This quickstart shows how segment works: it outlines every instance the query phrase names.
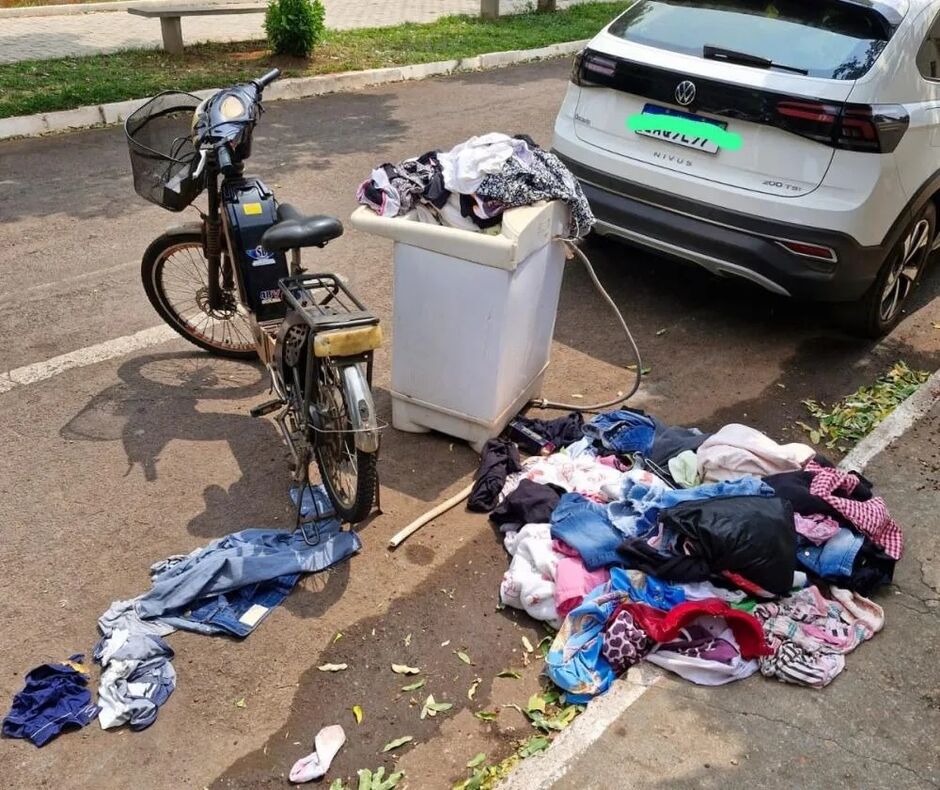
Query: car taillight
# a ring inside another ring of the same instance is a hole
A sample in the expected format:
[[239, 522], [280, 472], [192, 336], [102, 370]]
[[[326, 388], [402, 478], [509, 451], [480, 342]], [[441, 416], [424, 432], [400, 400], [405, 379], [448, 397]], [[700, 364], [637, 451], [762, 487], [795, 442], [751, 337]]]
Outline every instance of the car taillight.
[[616, 61], [593, 52], [585, 50], [581, 52], [575, 57], [570, 81], [579, 86], [596, 84], [604, 78], [609, 78], [615, 75], [617, 65]]
[[910, 118], [904, 107], [895, 105], [854, 105], [850, 104], [845, 106], [841, 120], [838, 142], [839, 147], [861, 151], [871, 151], [881, 153], [889, 153], [895, 149], [908, 128]]
[[841, 106], [824, 102], [785, 100], [777, 103], [778, 126], [794, 133], [840, 149], [864, 152], [889, 153], [895, 149], [906, 131], [909, 123], [909, 116], [903, 107], [895, 105], [876, 105], [846, 104]]
[[570, 76], [570, 81], [576, 85], [581, 85], [581, 69], [583, 60], [586, 52], [582, 50], [575, 55]]
[[835, 263], [838, 259], [834, 250], [830, 247], [826, 246], [803, 242], [784, 240], [780, 240], [776, 242], [790, 252], [800, 256], [816, 259], [830, 263]]
[[779, 118], [779, 126], [786, 130], [828, 145], [832, 144], [833, 140], [834, 128], [839, 116], [840, 110], [839, 106], [819, 102], [786, 100], [777, 103], [777, 111]]

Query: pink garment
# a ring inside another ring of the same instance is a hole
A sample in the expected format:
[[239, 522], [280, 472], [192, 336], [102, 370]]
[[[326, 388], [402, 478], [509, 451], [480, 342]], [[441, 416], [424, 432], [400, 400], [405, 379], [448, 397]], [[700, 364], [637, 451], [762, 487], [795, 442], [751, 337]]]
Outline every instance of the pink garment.
[[600, 568], [592, 572], [587, 570], [578, 552], [560, 540], [553, 540], [552, 549], [558, 557], [555, 579], [555, 607], [560, 617], [565, 617], [573, 609], [582, 603], [584, 597], [596, 587], [609, 581], [610, 575], [608, 568]]
[[874, 497], [865, 501], [858, 501], [842, 496], [837, 496], [836, 491], [850, 495], [860, 480], [855, 474], [835, 468], [824, 467], [813, 461], [806, 465], [805, 470], [813, 473], [813, 478], [810, 484], [810, 493], [824, 500], [853, 524], [859, 530], [870, 537], [872, 541], [894, 559], [900, 559], [903, 552], [903, 534], [899, 525], [891, 518], [884, 500], [880, 497]]
[[747, 476], [765, 477], [772, 474], [800, 470], [815, 454], [814, 448], [798, 443], [780, 445], [759, 431], [744, 425], [731, 423], [725, 426], [705, 440], [695, 453], [702, 478], [705, 482], [728, 481]]
[[821, 545], [827, 542], [839, 529], [839, 525], [833, 518], [819, 514], [805, 516], [794, 514], [795, 531], [817, 545]]

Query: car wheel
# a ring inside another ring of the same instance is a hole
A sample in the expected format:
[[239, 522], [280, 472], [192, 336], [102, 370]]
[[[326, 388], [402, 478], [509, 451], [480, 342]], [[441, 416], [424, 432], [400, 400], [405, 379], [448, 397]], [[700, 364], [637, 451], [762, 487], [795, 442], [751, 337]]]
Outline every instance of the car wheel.
[[900, 320], [911, 295], [919, 281], [927, 264], [936, 231], [936, 208], [931, 201], [906, 227], [902, 236], [890, 254], [870, 289], [862, 299], [849, 307], [848, 317], [853, 329], [867, 337], [878, 338], [888, 333]]

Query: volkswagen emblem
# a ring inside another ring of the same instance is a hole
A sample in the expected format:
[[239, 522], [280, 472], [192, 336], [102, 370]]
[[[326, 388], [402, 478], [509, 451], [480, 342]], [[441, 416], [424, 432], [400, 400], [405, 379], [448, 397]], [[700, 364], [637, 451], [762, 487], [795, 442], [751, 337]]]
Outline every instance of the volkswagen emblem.
[[693, 102], [696, 96], [696, 86], [691, 80], [684, 80], [678, 84], [675, 90], [675, 98], [678, 104], [682, 106], [688, 106]]

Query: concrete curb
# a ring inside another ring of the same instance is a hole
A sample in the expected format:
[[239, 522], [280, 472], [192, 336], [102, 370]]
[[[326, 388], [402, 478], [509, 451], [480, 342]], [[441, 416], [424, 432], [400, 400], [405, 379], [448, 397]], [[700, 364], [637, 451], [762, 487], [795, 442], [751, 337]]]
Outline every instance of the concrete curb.
[[[418, 80], [461, 72], [469, 72], [499, 68], [522, 63], [572, 55], [585, 46], [588, 40], [555, 44], [536, 49], [496, 52], [455, 60], [281, 80], [275, 83], [266, 91], [265, 100], [272, 101], [303, 98], [404, 81]], [[132, 112], [149, 99], [143, 98], [119, 102], [83, 107], [70, 110], [0, 119], [0, 140], [15, 138], [40, 136], [46, 134], [121, 123]], [[194, 92], [202, 98], [212, 94], [216, 88]]]
[[[631, 668], [625, 677], [617, 680], [606, 694], [591, 702], [585, 712], [575, 720], [569, 728], [561, 732], [547, 751], [521, 762], [514, 771], [497, 785], [497, 790], [547, 790], [566, 775], [580, 754], [599, 739], [610, 725], [665, 676], [665, 671], [642, 663]], [[911, 396], [903, 402], [847, 455], [838, 466], [843, 469], [863, 472], [870, 462], [930, 411], [940, 399], [940, 370], [938, 370]]]
[[[163, 6], [180, 5], [179, 0], [121, 0], [116, 2], [62, 4], [0, 9], [0, 19], [11, 18], [75, 15], [124, 11], [132, 6], [159, 7]], [[238, 4], [244, 0], [200, 0], [200, 4], [209, 6]]]

